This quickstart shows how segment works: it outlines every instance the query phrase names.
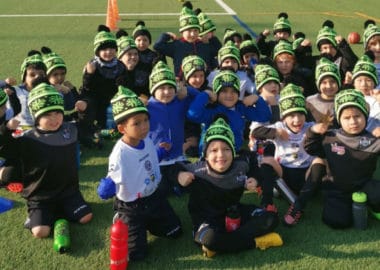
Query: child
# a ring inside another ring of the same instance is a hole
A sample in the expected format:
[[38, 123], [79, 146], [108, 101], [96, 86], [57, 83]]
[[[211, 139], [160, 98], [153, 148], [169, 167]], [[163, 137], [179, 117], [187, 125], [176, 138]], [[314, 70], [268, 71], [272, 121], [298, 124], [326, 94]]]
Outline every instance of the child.
[[[233, 71], [227, 70], [223, 70], [216, 75], [213, 81], [213, 92], [206, 90], [203, 92], [199, 93], [192, 103], [187, 113], [187, 117], [192, 121], [204, 124], [202, 132], [203, 134], [209, 126], [216, 115], [220, 114], [224, 114], [228, 119], [235, 137], [235, 143], [236, 151], [239, 151], [243, 145], [244, 139], [244, 133], [246, 121], [254, 121], [265, 122], [269, 120], [271, 116], [270, 110], [261, 96], [253, 95], [246, 97], [247, 106], [242, 103], [239, 99], [239, 95], [240, 83], [239, 78]], [[202, 140], [199, 148], [202, 149]], [[209, 102], [214, 103], [216, 100], [216, 104], [209, 104]]]
[[210, 73], [207, 78], [210, 88], [212, 88], [212, 84], [215, 77], [221, 70], [228, 69], [234, 71], [239, 78], [240, 82], [240, 88], [239, 93], [240, 91], [239, 99], [242, 100], [246, 96], [251, 94], [256, 93], [255, 86], [251, 80], [244, 71], [240, 70], [240, 52], [238, 48], [234, 45], [232, 41], [228, 41], [218, 52], [218, 58], [219, 70], [215, 70]]
[[270, 34], [270, 30], [266, 29], [261, 33], [257, 39], [257, 44], [259, 49], [262, 54], [270, 58], [273, 58], [273, 51], [275, 46], [278, 42], [279, 40], [283, 40], [288, 41], [290, 37], [292, 29], [291, 28], [291, 24], [289, 20], [288, 19], [288, 14], [284, 12], [282, 12], [278, 14], [278, 18], [275, 22], [273, 26], [273, 30], [274, 40], [268, 41], [266, 41], [266, 39]]
[[83, 83], [80, 92], [80, 99], [87, 103], [87, 107], [79, 113], [79, 135], [80, 141], [83, 145], [88, 147], [97, 146], [101, 146], [97, 134], [98, 130], [106, 128], [106, 112], [112, 98], [117, 91], [117, 82], [121, 80], [125, 77], [126, 71], [124, 64], [118, 60], [116, 56], [117, 50], [117, 45], [115, 36], [110, 32], [109, 28], [103, 25], [99, 25], [97, 33], [94, 40], [94, 48], [95, 56], [85, 66], [83, 74]]
[[[352, 193], [358, 191], [362, 191], [366, 193], [367, 197], [367, 203], [376, 218], [380, 219], [380, 200], [379, 196], [380, 192], [380, 182], [372, 179], [372, 175], [376, 168], [376, 163], [379, 156], [380, 148], [380, 141], [365, 130], [368, 111], [366, 103], [363, 94], [352, 89], [339, 92], [335, 98], [335, 114], [340, 127], [339, 129], [328, 130], [328, 125], [321, 123], [316, 124], [308, 129], [305, 144], [305, 150], [310, 154], [325, 157], [331, 172], [331, 180], [325, 183], [325, 192], [322, 218], [323, 222], [333, 228], [346, 228], [352, 226]], [[301, 199], [302, 193], [298, 199]]]
[[13, 147], [12, 155], [17, 156], [23, 164], [20, 168], [24, 187], [21, 196], [27, 200], [28, 216], [26, 227], [30, 229], [34, 237], [39, 238], [48, 237], [55, 220], [62, 217], [71, 221], [76, 221], [83, 224], [89, 222], [92, 218], [91, 208], [85, 201], [79, 189], [79, 178], [76, 164], [77, 146], [77, 130], [74, 124], [63, 121], [64, 103], [63, 98], [54, 87], [45, 83], [41, 83], [32, 90], [29, 95], [28, 106], [36, 125], [19, 137], [13, 138], [11, 134], [12, 130], [16, 129], [19, 122], [14, 118], [8, 122], [0, 140], [1, 144], [11, 142]]
[[240, 45], [240, 58], [241, 56], [240, 62], [241, 66], [240, 68], [241, 70], [246, 72], [247, 75], [251, 80], [253, 84], [255, 82], [254, 78], [255, 74], [254, 70], [260, 58], [260, 53], [256, 43], [247, 33], [243, 37], [243, 41]]
[[285, 88], [281, 90], [279, 104], [282, 122], [280, 121], [268, 126], [260, 126], [252, 130], [251, 134], [257, 139], [272, 139], [276, 147], [275, 156], [282, 168], [282, 173], [278, 173], [276, 169], [268, 166], [262, 167], [263, 175], [272, 175], [274, 170], [286, 183], [294, 193], [299, 193], [305, 181], [305, 175], [311, 164], [313, 157], [307, 154], [303, 148], [303, 142], [307, 128], [314, 124], [306, 121], [306, 114], [305, 99], [299, 86], [292, 84], [288, 84]]
[[43, 53], [42, 58], [47, 68], [46, 74], [48, 82], [52, 85], [63, 95], [64, 101], [65, 116], [64, 119], [66, 121], [74, 120], [73, 115], [75, 111], [75, 107], [77, 100], [78, 102], [79, 95], [75, 86], [73, 86], [71, 82], [66, 80], [67, 68], [65, 63], [62, 57], [55, 53], [48, 47], [42, 47], [41, 52]]
[[150, 115], [150, 131], [149, 135], [157, 149], [164, 146], [167, 151], [166, 156], [160, 162], [160, 168], [162, 175], [162, 180], [160, 184], [160, 190], [167, 194], [170, 190], [178, 194], [178, 185], [176, 179], [172, 174], [174, 162], [186, 160], [186, 158], [183, 154], [183, 145], [185, 140], [184, 133], [184, 129], [186, 114], [191, 102], [198, 91], [190, 87], [186, 88], [188, 92], [186, 97], [181, 99], [177, 96], [183, 89], [177, 89], [174, 73], [166, 64], [160, 61], [155, 66], [150, 77], [150, 85], [151, 97], [148, 102], [147, 108]]
[[[205, 160], [190, 164], [183, 164], [178, 175], [178, 180], [180, 184], [190, 189], [188, 208], [192, 220], [194, 241], [201, 246], [205, 256], [210, 257], [214, 256], [216, 252], [234, 252], [254, 248], [265, 249], [271, 247], [281, 246], [283, 242], [279, 234], [272, 232], [278, 224], [278, 218], [275, 213], [266, 211], [254, 205], [245, 205], [240, 203], [244, 190], [255, 191], [258, 181], [250, 175], [252, 171], [257, 172], [258, 168], [251, 168], [246, 159], [238, 160], [235, 155], [234, 135], [228, 125], [223, 118], [219, 118], [211, 124], [205, 134], [203, 156]], [[231, 208], [235, 208], [241, 220], [240, 227], [231, 232], [226, 228], [227, 224], [226, 217]]]
[[243, 40], [242, 35], [238, 32], [235, 30], [230, 28], [226, 28], [224, 34], [223, 38], [223, 42], [224, 46], [227, 42], [231, 41], [239, 50], [240, 46], [240, 45]]
[[365, 26], [365, 30], [363, 36], [364, 43], [364, 47], [365, 51], [372, 51], [374, 55], [374, 63], [376, 67], [377, 72], [378, 84], [375, 89], [380, 89], [380, 29], [373, 20], [367, 20], [364, 25]]
[[[199, 35], [202, 40], [202, 42], [207, 43], [212, 42], [214, 45], [216, 50], [218, 51], [222, 46], [222, 45], [215, 33], [216, 31], [216, 27], [213, 21], [199, 8], [193, 12], [197, 15], [201, 29]], [[217, 62], [216, 64], [212, 66], [217, 66]]]
[[21, 105], [21, 112], [15, 116], [16, 120], [20, 122], [18, 127], [24, 130], [32, 128], [34, 125], [34, 121], [28, 107], [28, 97], [29, 93], [34, 87], [36, 81], [46, 79], [46, 66], [43, 62], [42, 58], [41, 53], [35, 50], [28, 51], [28, 56], [24, 60], [21, 66], [21, 76], [22, 84], [15, 87], [16, 93]]
[[157, 189], [161, 180], [161, 176], [157, 154], [152, 140], [147, 136], [149, 132], [149, 119], [150, 115], [147, 109], [139, 98], [129, 89], [119, 86], [119, 91], [111, 101], [114, 118], [118, 131], [123, 135], [116, 143], [109, 158], [109, 165], [108, 176], [113, 180], [109, 184], [116, 184], [116, 198], [114, 204], [114, 208], [116, 212], [115, 217], [121, 219], [124, 223], [128, 224], [129, 233], [128, 242], [129, 259], [133, 261], [145, 259], [148, 251], [147, 238], [147, 230], [154, 235], [159, 236], [165, 236], [169, 238], [178, 238], [182, 232], [181, 224], [179, 219], [167, 200]]
[[326, 121], [329, 117], [333, 119], [334, 109], [334, 98], [340, 89], [341, 85], [341, 81], [340, 74], [338, 67], [332, 62], [326, 58], [321, 58], [316, 68], [315, 75], [315, 80], [319, 93], [313, 95], [306, 98], [306, 108], [309, 113], [310, 118], [309, 121], [319, 122]]
[[179, 78], [181, 76], [180, 71], [182, 61], [185, 56], [196, 54], [202, 58], [206, 63], [209, 70], [211, 70], [215, 68], [214, 58], [216, 57], [218, 50], [218, 43], [217, 45], [215, 39], [210, 39], [208, 43], [202, 42], [199, 37], [200, 27], [198, 18], [193, 12], [191, 2], [185, 2], [180, 15], [180, 27], [179, 31], [183, 37], [177, 38], [175, 34], [170, 32], [161, 34], [161, 35], [154, 45], [154, 49], [159, 53], [172, 58], [173, 62], [175, 75]]

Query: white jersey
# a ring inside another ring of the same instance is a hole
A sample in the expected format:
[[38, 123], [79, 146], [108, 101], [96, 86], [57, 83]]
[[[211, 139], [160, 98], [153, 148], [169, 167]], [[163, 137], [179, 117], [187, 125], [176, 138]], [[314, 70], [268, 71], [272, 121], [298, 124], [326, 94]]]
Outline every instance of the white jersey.
[[116, 194], [117, 198], [125, 202], [132, 202], [139, 198], [146, 197], [152, 194], [156, 190], [161, 179], [158, 157], [155, 148], [151, 139], [147, 137], [144, 140], [144, 145], [143, 149], [137, 149], [130, 146], [125, 143], [120, 139], [118, 140], [113, 149], [109, 158], [108, 176], [116, 183]]
[[21, 105], [21, 112], [17, 115], [15, 117], [19, 122], [20, 120], [20, 126], [30, 126], [30, 127], [34, 126], [34, 120], [29, 110], [28, 103], [28, 101], [29, 91], [17, 86], [16, 88], [15, 86], [16, 93]]

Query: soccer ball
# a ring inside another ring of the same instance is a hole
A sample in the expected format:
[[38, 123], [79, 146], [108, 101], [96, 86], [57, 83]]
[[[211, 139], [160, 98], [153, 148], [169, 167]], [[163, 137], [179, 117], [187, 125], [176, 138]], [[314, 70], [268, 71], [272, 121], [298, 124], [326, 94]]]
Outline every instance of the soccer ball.
[[360, 42], [360, 34], [357, 32], [351, 32], [350, 34], [349, 32], [348, 38], [348, 42], [351, 44], [356, 44]]

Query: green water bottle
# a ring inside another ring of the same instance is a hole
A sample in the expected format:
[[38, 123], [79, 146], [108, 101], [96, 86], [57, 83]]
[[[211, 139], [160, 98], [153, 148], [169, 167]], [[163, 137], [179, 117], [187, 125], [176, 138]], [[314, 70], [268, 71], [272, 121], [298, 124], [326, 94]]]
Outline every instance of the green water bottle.
[[69, 226], [69, 222], [64, 219], [60, 219], [55, 222], [54, 227], [54, 250], [62, 254], [66, 252], [70, 247], [70, 239]]

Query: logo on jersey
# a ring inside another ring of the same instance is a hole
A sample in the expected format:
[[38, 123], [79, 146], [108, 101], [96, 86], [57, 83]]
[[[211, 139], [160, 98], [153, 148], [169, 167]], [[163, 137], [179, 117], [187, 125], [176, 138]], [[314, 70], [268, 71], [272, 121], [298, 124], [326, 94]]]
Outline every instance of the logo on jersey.
[[340, 146], [336, 143], [332, 143], [331, 146], [331, 150], [333, 153], [337, 153], [339, 155], [343, 155], [345, 154], [345, 150], [344, 146]]

